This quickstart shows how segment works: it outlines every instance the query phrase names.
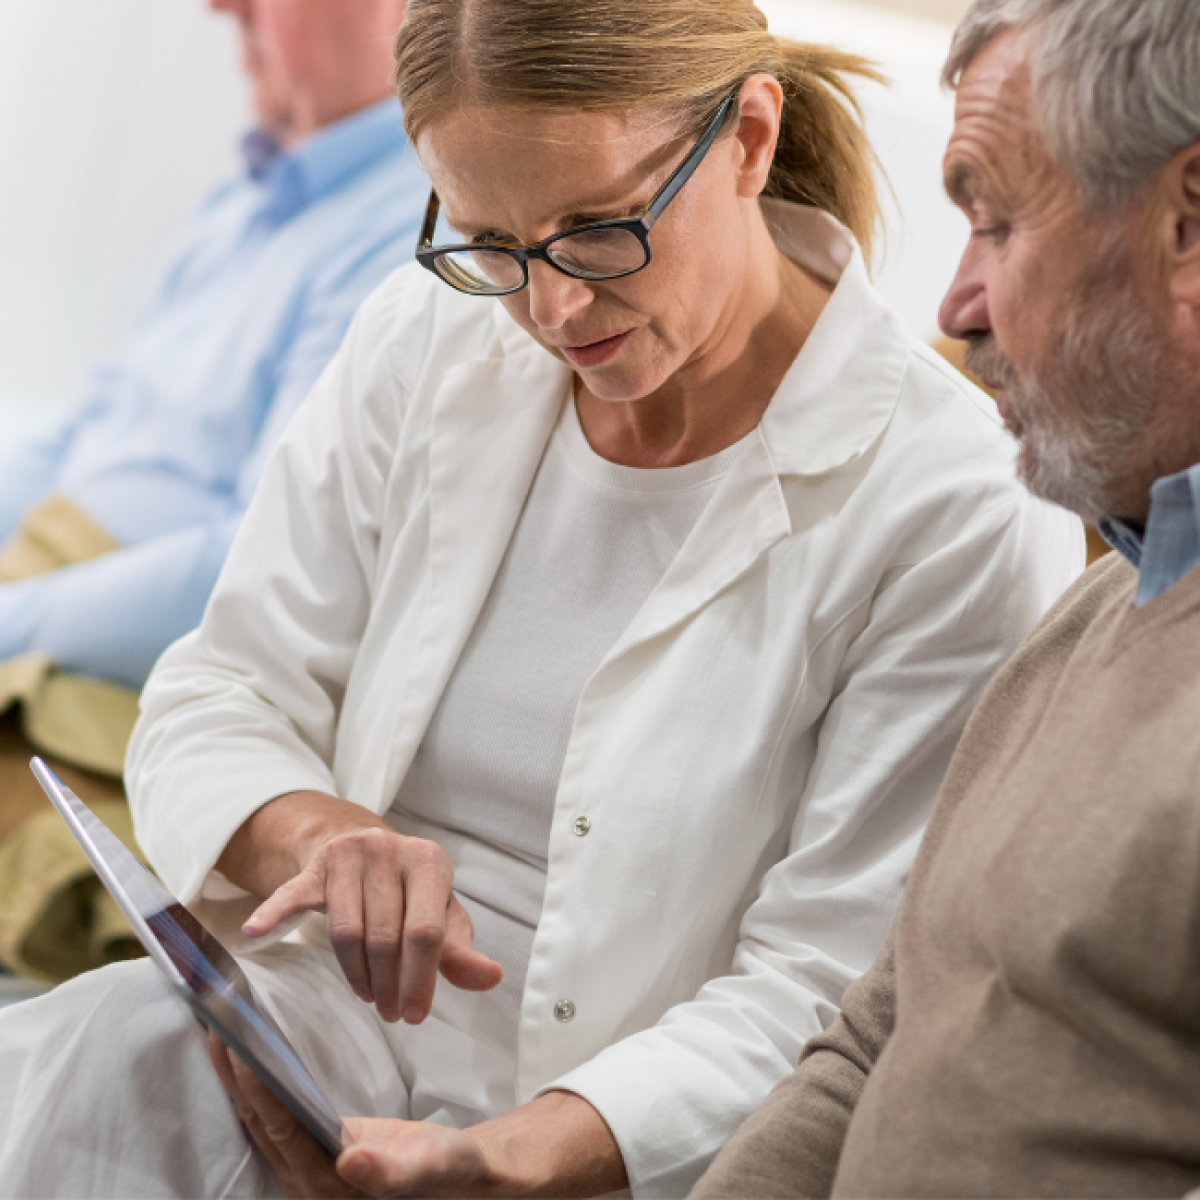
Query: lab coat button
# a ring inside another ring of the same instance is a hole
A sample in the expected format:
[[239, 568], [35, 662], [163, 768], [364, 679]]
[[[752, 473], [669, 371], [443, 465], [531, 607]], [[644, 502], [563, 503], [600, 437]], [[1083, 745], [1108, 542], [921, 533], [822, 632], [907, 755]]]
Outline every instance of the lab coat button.
[[574, 832], [576, 836], [581, 838], [587, 836], [591, 828], [591, 821], [585, 816], [581, 816], [575, 820], [573, 827]]
[[573, 1002], [569, 1000], [559, 1000], [554, 1007], [554, 1015], [557, 1021], [561, 1023], [567, 1023], [573, 1020], [576, 1014], [576, 1008]]

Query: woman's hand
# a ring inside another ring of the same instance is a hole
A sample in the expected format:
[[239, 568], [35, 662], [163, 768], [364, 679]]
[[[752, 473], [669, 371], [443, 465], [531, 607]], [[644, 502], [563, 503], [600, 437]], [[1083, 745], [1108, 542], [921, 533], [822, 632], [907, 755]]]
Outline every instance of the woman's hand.
[[482, 1150], [470, 1133], [429, 1123], [392, 1120], [348, 1119], [343, 1130], [347, 1147], [336, 1162], [231, 1050], [210, 1032], [208, 1053], [245, 1129], [276, 1172], [287, 1196], [295, 1200], [312, 1197], [413, 1196], [467, 1196], [492, 1194], [489, 1168]]
[[452, 892], [453, 871], [446, 854], [435, 842], [402, 836], [357, 804], [313, 793], [297, 793], [279, 798], [260, 809], [233, 838], [217, 865], [234, 883], [270, 897], [251, 915], [243, 930], [248, 937], [264, 936], [287, 918], [304, 911], [326, 912], [333, 949], [356, 996], [375, 1004], [383, 1020], [420, 1024], [430, 1011], [439, 971], [452, 985], [469, 990], [488, 990], [501, 982], [502, 967], [473, 949], [473, 926], [467, 913]]
[[581, 1097], [565, 1092], [550, 1092], [510, 1113], [464, 1131], [429, 1123], [393, 1120], [349, 1119], [345, 1122], [346, 1149], [335, 1161], [237, 1057], [210, 1033], [209, 1056], [247, 1131], [273, 1167], [289, 1197], [404, 1196], [438, 1197], [593, 1196], [623, 1189], [628, 1183], [618, 1146], [600, 1115]]
[[364, 1193], [351, 1186], [338, 1174], [333, 1158], [300, 1124], [287, 1108], [278, 1101], [236, 1054], [229, 1050], [213, 1032], [208, 1033], [209, 1057], [246, 1131], [272, 1167], [290, 1200], [315, 1197], [362, 1197]]

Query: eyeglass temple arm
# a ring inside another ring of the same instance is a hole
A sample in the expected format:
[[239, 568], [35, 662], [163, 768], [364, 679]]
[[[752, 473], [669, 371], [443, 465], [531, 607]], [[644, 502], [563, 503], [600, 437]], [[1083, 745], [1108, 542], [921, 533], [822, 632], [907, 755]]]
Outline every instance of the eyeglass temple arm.
[[419, 249], [426, 248], [432, 246], [432, 239], [435, 231], [440, 210], [440, 200], [435, 190], [431, 189], [430, 195], [420, 233], [418, 244]]
[[648, 228], [653, 225], [661, 213], [688, 181], [711, 147], [724, 125], [727, 116], [739, 93], [735, 91], [725, 100], [693, 149], [679, 169], [667, 181], [650, 202], [642, 216]]

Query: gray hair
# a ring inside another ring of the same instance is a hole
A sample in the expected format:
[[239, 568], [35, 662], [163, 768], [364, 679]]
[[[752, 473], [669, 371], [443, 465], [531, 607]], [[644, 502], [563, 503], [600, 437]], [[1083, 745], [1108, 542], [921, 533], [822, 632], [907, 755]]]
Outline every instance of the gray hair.
[[1180, 150], [1200, 139], [1200, 0], [973, 0], [955, 34], [943, 81], [953, 88], [976, 57], [998, 36], [1015, 27], [1033, 27], [1032, 65], [1036, 119], [1051, 152], [1077, 183], [1088, 209], [1109, 211], [1133, 202]]

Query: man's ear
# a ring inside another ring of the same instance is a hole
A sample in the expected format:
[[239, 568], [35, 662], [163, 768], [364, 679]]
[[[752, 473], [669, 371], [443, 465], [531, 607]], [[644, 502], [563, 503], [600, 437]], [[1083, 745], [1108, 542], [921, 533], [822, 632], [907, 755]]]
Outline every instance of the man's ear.
[[1169, 251], [1170, 296], [1175, 302], [1189, 304], [1200, 310], [1200, 142], [1196, 142], [1178, 153], [1166, 171], [1166, 199], [1172, 244]]

